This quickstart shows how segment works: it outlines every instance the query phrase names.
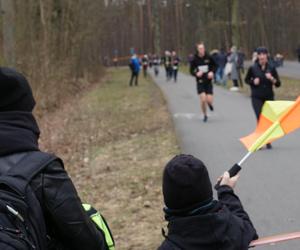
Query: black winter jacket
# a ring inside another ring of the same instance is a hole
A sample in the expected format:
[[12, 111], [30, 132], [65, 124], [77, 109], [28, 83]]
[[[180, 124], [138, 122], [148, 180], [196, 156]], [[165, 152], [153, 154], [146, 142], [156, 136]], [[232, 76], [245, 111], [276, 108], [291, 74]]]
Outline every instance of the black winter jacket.
[[[255, 62], [249, 69], [245, 78], [245, 82], [250, 85], [251, 89], [251, 95], [252, 97], [261, 99], [266, 100], [273, 100], [274, 98], [273, 83], [269, 80], [266, 78], [265, 74], [267, 73], [271, 73], [272, 75], [276, 80], [275, 87], [279, 87], [281, 86], [281, 82], [277, 72], [276, 68], [272, 66], [268, 63], [263, 71], [261, 65], [257, 62]], [[258, 85], [254, 85], [254, 81], [255, 77], [260, 79], [260, 84]]]
[[[79, 250], [85, 249], [90, 250], [107, 250], [102, 232], [98, 231], [96, 227], [91, 220], [86, 214], [82, 207], [82, 203], [71, 180], [60, 161], [54, 161], [44, 168], [32, 181], [30, 185], [42, 207], [45, 219], [48, 234], [52, 240], [49, 243], [48, 249]], [[30, 113], [20, 112], [10, 112], [0, 113], [0, 175], [4, 174], [11, 168], [17, 165], [24, 156], [32, 151], [38, 151], [37, 138], [38, 140], [39, 130], [34, 118]]]
[[172, 57], [170, 56], [163, 56], [161, 59], [161, 63], [163, 64], [165, 68], [170, 68], [172, 65]]
[[168, 233], [166, 239], [158, 249], [159, 250], [244, 250], [248, 249], [249, 243], [258, 237], [251, 221], [248, 215], [244, 210], [240, 201], [231, 188], [227, 186], [222, 186], [218, 188], [218, 195], [219, 201], [208, 211], [193, 216], [181, 217], [175, 217], [169, 220]]
[[[197, 54], [195, 54], [193, 59], [190, 64], [190, 72], [192, 75], [196, 77], [197, 81], [198, 82], [209, 83], [213, 80], [211, 80], [207, 78], [208, 72], [212, 71], [214, 74], [216, 70], [216, 65], [214, 61], [210, 55], [206, 54], [202, 57], [201, 57]], [[196, 74], [201, 68], [202, 72], [204, 68], [208, 69], [204, 73], [201, 78], [198, 78], [196, 75]]]

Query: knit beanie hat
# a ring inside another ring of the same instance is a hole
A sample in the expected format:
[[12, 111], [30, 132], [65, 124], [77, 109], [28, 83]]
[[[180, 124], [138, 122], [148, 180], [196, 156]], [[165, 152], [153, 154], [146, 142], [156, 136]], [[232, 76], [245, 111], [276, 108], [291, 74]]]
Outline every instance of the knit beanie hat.
[[268, 54], [268, 51], [266, 47], [258, 47], [256, 50], [257, 54]]
[[176, 156], [169, 162], [167, 164], [164, 170], [163, 177], [163, 190], [164, 202], [168, 209], [175, 210], [183, 210], [194, 209], [198, 207], [202, 206], [212, 201], [213, 197], [212, 187], [207, 169], [201, 160], [198, 159], [191, 155], [186, 155], [182, 154]]
[[35, 106], [35, 102], [30, 85], [24, 76], [13, 69], [10, 68], [0, 67], [0, 112], [13, 111], [20, 111], [31, 112]]

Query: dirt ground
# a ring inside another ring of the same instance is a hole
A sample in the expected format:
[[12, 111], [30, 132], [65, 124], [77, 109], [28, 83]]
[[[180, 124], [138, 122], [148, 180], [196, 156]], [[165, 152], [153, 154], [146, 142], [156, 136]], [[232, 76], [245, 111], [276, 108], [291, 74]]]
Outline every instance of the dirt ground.
[[148, 250], [156, 249], [162, 240], [161, 227], [165, 226], [162, 210], [161, 179], [163, 167], [170, 158], [179, 152], [173, 128], [166, 104], [160, 91], [150, 79], [144, 79], [140, 75], [140, 87], [128, 87], [129, 73], [128, 68], [108, 69], [103, 80], [84, 92], [76, 95], [58, 110], [42, 117], [39, 121], [43, 133], [40, 142], [42, 148], [50, 152], [54, 152], [62, 158], [76, 186], [83, 201], [91, 203], [104, 214], [111, 226], [117, 245], [117, 249], [124, 250]]

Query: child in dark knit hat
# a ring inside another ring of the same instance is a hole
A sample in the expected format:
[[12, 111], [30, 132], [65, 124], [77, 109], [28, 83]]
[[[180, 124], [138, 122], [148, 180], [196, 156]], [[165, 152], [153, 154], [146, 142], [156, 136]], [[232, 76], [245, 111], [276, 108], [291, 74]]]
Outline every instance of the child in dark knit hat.
[[164, 210], [166, 219], [169, 223], [168, 226], [168, 235], [163, 231], [165, 240], [159, 248], [159, 250], [215, 250], [219, 249], [226, 250], [244, 250], [248, 249], [249, 243], [253, 240], [258, 238], [256, 231], [248, 215], [244, 210], [239, 198], [235, 195], [233, 190], [239, 177], [237, 176], [230, 178], [227, 171], [219, 180], [221, 184], [217, 187], [218, 201], [213, 199], [212, 187], [207, 169], [202, 161], [190, 155], [177, 155], [166, 166], [163, 175], [163, 191], [165, 206]]

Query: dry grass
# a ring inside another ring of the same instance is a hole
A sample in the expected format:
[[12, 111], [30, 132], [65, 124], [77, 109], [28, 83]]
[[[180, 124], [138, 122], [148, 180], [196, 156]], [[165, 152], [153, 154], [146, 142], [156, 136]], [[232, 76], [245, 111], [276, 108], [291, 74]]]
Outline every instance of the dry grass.
[[128, 87], [129, 70], [126, 68], [117, 70], [109, 69], [104, 80], [82, 96], [75, 97], [73, 101], [68, 103], [61, 110], [44, 117], [41, 121], [43, 135], [41, 143], [46, 150], [55, 152], [65, 160], [66, 166], [83, 200], [90, 202], [102, 211], [111, 225], [117, 244], [117, 248], [126, 250], [155, 249], [161, 241], [160, 229], [163, 221], [161, 187], [161, 177], [163, 165], [175, 154], [179, 152], [169, 114], [162, 96], [158, 88], [149, 80], [140, 79], [140, 87]]

